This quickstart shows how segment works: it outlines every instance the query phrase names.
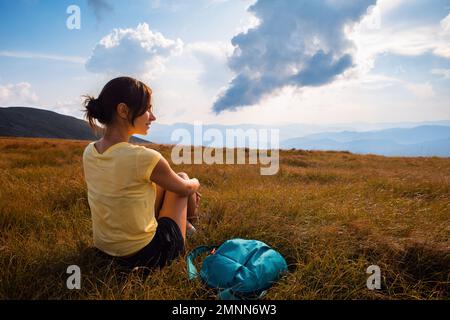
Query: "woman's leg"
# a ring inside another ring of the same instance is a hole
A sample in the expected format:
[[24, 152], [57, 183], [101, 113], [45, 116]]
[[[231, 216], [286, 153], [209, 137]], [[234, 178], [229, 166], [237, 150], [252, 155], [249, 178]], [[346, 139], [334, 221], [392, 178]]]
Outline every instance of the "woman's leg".
[[158, 219], [161, 219], [163, 217], [168, 217], [175, 221], [180, 229], [184, 242], [186, 238], [187, 204], [187, 197], [180, 196], [170, 191], [166, 191], [165, 194], [163, 204], [161, 210], [159, 211], [159, 215]]
[[[162, 205], [157, 218], [168, 217], [175, 221], [179, 227], [181, 231], [184, 242], [186, 239], [186, 230], [188, 206], [188, 201], [191, 196], [188, 197], [184, 196], [180, 196], [170, 191], [160, 188], [159, 194], [163, 196]], [[189, 179], [188, 174], [181, 172], [177, 174], [185, 179]], [[157, 205], [158, 193], [155, 202], [155, 209]]]
[[[196, 193], [192, 194], [188, 197], [187, 214], [187, 220], [195, 224], [197, 221], [198, 216], [198, 212], [197, 208], [198, 208], [197, 198]], [[156, 194], [155, 205], [155, 218], [158, 219], [160, 210], [161, 210], [163, 203], [166, 190], [160, 186], [156, 185], [157, 190]], [[184, 172], [180, 172], [179, 175], [184, 178], [189, 179], [188, 175], [183, 173]]]
[[155, 208], [155, 218], [158, 219], [160, 210], [161, 210], [163, 204], [165, 193], [166, 190], [160, 186], [158, 185], [156, 185], [156, 189]]
[[198, 221], [198, 212], [197, 207], [198, 209], [197, 197], [195, 193], [193, 193], [188, 197], [187, 212], [187, 220], [191, 223], [196, 224]]

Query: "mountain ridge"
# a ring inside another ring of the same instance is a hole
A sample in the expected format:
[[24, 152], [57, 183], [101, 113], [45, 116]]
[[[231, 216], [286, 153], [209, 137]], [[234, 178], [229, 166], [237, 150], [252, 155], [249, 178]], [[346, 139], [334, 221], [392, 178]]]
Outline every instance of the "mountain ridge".
[[[0, 107], [0, 136], [18, 137], [52, 138], [86, 140], [96, 140], [100, 138], [99, 134], [95, 135], [87, 121], [76, 118], [72, 116], [64, 115], [58, 113], [50, 110], [41, 109], [30, 107], [13, 106], [11, 107]], [[146, 140], [132, 136], [129, 142], [140, 143], [150, 143]]]

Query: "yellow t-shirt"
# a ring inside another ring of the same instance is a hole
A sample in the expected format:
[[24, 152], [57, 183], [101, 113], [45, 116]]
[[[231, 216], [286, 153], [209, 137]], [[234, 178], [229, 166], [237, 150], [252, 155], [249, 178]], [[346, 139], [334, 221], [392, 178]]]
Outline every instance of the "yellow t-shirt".
[[83, 154], [83, 161], [84, 175], [88, 191], [88, 200], [92, 217], [94, 246], [106, 253], [113, 256], [125, 256], [137, 252], [145, 246], [153, 239], [157, 226], [157, 221], [154, 214], [154, 208], [156, 193], [156, 184], [150, 180], [151, 173], [162, 156], [159, 152], [149, 148], [132, 144], [127, 142], [121, 142], [111, 146], [101, 155], [94, 146], [95, 142], [91, 142], [86, 147]]

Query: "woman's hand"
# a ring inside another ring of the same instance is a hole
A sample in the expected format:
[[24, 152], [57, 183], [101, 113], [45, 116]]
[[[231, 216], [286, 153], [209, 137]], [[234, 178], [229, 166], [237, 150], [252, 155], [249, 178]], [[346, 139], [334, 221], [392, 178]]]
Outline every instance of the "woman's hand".
[[197, 178], [189, 179], [189, 177], [178, 174], [173, 171], [170, 166], [166, 159], [161, 158], [158, 162], [153, 171], [150, 177], [150, 180], [161, 186], [165, 190], [171, 191], [181, 196], [188, 196], [198, 191], [201, 186]]
[[200, 183], [198, 179], [196, 178], [191, 178], [193, 179], [189, 179], [192, 184], [193, 184], [193, 188], [195, 189], [195, 192], [198, 192], [198, 190], [200, 187]]

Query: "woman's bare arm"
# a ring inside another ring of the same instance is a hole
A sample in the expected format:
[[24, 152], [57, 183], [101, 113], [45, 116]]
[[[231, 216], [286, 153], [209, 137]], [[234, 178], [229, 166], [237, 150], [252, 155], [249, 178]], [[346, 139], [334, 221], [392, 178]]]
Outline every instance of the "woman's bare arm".
[[166, 190], [173, 192], [181, 196], [188, 196], [195, 192], [199, 189], [200, 185], [199, 181], [196, 178], [185, 180], [172, 170], [169, 164], [165, 158], [161, 158], [158, 162], [153, 171], [150, 177], [151, 180]]

